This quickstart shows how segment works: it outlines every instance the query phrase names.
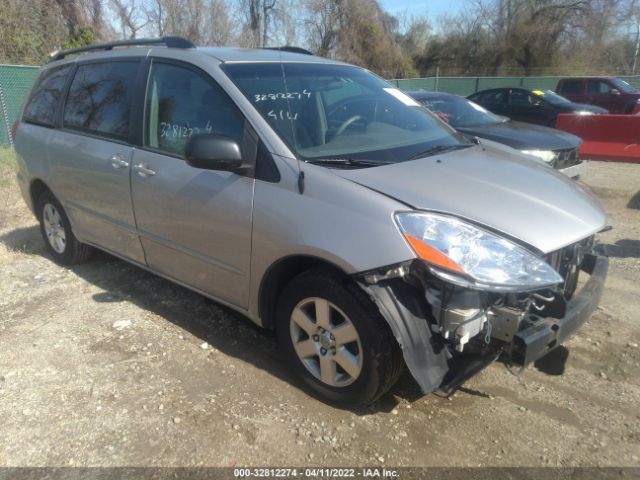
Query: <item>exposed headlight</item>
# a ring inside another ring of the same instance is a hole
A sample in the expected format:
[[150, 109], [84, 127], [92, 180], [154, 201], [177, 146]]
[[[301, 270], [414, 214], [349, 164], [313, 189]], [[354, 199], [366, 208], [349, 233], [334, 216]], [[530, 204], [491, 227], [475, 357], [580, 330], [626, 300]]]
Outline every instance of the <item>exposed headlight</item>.
[[540, 159], [548, 163], [552, 162], [555, 159], [556, 155], [553, 151], [547, 150], [522, 150], [521, 153], [535, 157]]
[[582, 116], [594, 115], [594, 112], [583, 110], [579, 111], [574, 112], [574, 114]]
[[550, 265], [527, 250], [513, 242], [475, 226], [452, 217], [430, 213], [406, 212], [396, 214], [396, 219], [401, 231], [414, 252], [427, 263], [434, 274], [444, 279], [464, 286], [496, 291], [530, 291], [553, 286], [560, 283], [564, 280]]

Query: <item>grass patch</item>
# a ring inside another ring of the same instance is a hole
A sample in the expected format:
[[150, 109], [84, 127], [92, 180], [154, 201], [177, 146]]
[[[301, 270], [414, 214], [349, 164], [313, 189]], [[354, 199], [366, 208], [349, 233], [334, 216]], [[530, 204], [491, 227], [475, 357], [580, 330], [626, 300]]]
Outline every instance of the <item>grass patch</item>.
[[15, 152], [13, 148], [5, 147], [0, 147], [0, 187], [3, 188], [15, 181], [15, 173], [17, 170], [17, 161]]
[[13, 148], [7, 147], [0, 147], [0, 171], [11, 171], [15, 172], [17, 169], [17, 161], [15, 151]]

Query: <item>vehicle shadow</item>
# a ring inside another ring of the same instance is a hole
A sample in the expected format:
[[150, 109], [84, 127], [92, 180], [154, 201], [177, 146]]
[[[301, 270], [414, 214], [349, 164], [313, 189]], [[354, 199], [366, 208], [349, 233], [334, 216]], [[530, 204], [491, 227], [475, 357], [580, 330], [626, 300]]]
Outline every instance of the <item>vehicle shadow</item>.
[[[305, 391], [304, 386], [291, 372], [280, 356], [274, 332], [257, 326], [241, 314], [176, 284], [97, 249], [88, 261], [68, 268], [78, 276], [102, 290], [91, 297], [94, 302], [107, 303], [130, 302], [172, 323], [223, 353], [241, 360], [268, 372], [272, 375]], [[37, 226], [11, 230], [0, 236], [0, 242], [10, 249], [26, 254], [43, 256], [51, 262]], [[364, 409], [351, 409], [357, 416], [391, 411], [397, 404], [396, 396], [413, 401], [423, 396], [420, 389], [411, 376], [405, 373], [395, 387], [371, 407]]]
[[640, 258], [640, 240], [628, 239], [622, 239], [615, 242], [615, 244], [604, 244], [606, 252], [609, 257], [623, 258]]
[[640, 191], [638, 191], [629, 201], [626, 208], [640, 210]]

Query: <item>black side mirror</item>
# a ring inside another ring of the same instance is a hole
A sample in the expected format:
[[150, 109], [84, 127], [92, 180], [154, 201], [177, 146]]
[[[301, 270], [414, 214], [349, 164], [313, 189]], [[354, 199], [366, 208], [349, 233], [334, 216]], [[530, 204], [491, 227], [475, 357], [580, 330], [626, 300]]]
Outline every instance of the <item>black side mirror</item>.
[[196, 168], [212, 170], [216, 170], [238, 172], [244, 169], [240, 146], [232, 139], [226, 135], [212, 134], [197, 134], [190, 137], [186, 145], [185, 152], [185, 157], [187, 164]]

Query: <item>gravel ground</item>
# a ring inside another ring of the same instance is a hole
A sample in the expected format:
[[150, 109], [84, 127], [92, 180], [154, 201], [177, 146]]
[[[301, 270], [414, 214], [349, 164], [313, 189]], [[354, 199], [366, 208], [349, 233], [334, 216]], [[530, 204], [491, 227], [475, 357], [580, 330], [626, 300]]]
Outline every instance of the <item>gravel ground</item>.
[[273, 334], [261, 330], [237, 314], [180, 287], [103, 253], [70, 270], [56, 266], [47, 256], [35, 222], [22, 201], [7, 167], [0, 182], [0, 466], [206, 466], [353, 465], [436, 466], [640, 466], [640, 323], [640, 165], [592, 163], [584, 180], [604, 202], [614, 228], [601, 237], [610, 246], [611, 270], [602, 304], [593, 318], [567, 344], [569, 356], [563, 376], [549, 376], [533, 367], [516, 377], [501, 364], [493, 364], [448, 398], [436, 395], [422, 396], [407, 374], [393, 390], [367, 411], [339, 410], [322, 403], [303, 392], [280, 359]]

